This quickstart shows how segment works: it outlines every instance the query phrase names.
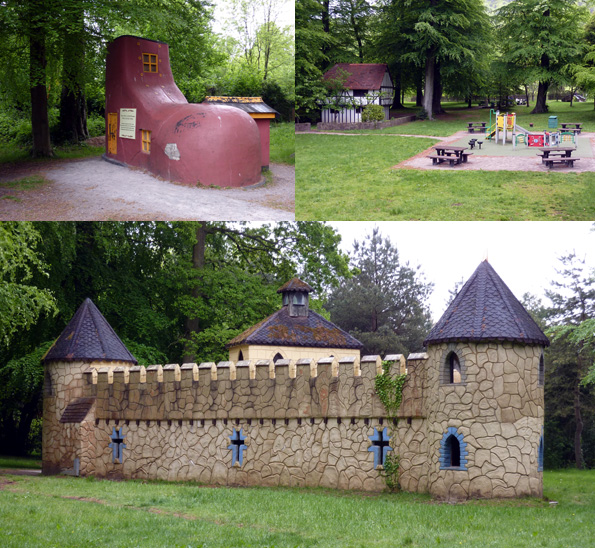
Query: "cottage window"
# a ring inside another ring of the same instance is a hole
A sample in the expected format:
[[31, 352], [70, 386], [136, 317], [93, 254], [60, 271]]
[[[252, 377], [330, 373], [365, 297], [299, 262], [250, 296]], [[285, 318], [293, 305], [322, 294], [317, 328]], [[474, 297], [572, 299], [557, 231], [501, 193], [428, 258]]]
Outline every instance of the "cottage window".
[[147, 130], [141, 130], [142, 134], [142, 151], [146, 153], [150, 153], [151, 145], [151, 131]]
[[153, 54], [143, 53], [143, 68], [144, 72], [157, 73], [158, 71], [158, 64], [157, 55]]
[[280, 360], [282, 360], [284, 359], [281, 353], [276, 353], [274, 357], [273, 358], [273, 362], [275, 363]]
[[448, 364], [449, 370], [449, 383], [453, 384], [454, 383], [461, 383], [461, 368], [459, 359], [456, 353], [452, 352], [449, 356]]
[[240, 350], [239, 353], [238, 357], [238, 361], [243, 361], [244, 359], [242, 350]]
[[458, 384], [465, 384], [465, 359], [461, 356], [456, 344], [451, 343], [443, 354], [440, 371], [440, 382], [443, 385]]
[[538, 472], [539, 472], [543, 471], [544, 453], [544, 439], [543, 434], [542, 434], [539, 441], [538, 454]]
[[353, 90], [353, 97], [365, 97], [366, 93], [366, 90]]

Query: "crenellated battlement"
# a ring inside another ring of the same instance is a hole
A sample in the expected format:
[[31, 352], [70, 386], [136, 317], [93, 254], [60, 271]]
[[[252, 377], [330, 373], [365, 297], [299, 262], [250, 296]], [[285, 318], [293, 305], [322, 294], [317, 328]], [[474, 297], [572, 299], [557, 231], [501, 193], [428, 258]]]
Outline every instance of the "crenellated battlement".
[[[96, 397], [96, 419], [152, 420], [237, 419], [276, 419], [344, 417], [350, 418], [383, 417], [386, 411], [374, 392], [375, 376], [382, 372], [382, 358], [376, 355], [363, 357], [358, 361], [356, 357], [285, 360], [232, 361], [123, 367], [125, 366], [90, 368], [84, 371], [86, 395]], [[409, 375], [404, 391], [404, 415], [422, 415], [422, 383]], [[389, 362], [393, 373], [407, 373], [406, 361], [403, 355], [388, 355], [383, 360]], [[420, 361], [417, 356], [412, 356], [412, 365]]]

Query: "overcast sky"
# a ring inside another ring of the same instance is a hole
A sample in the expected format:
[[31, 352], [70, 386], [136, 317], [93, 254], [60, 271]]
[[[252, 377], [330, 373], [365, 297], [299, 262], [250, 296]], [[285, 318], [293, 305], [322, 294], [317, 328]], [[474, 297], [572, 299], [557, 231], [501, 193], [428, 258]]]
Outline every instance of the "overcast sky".
[[434, 322], [438, 320], [446, 308], [448, 293], [461, 278], [468, 279], [485, 257], [519, 300], [527, 291], [545, 299], [544, 290], [556, 276], [555, 269], [560, 267], [558, 257], [574, 250], [580, 258], [585, 258], [591, 269], [595, 269], [595, 234], [592, 222], [495, 222], [330, 222], [342, 234], [342, 248], [347, 252], [351, 252], [354, 239], [360, 240], [377, 225], [384, 236], [388, 236], [399, 251], [401, 262], [409, 261], [412, 266], [420, 264], [427, 280], [434, 283], [434, 291], [429, 301]]
[[[225, 25], [228, 20], [233, 20], [234, 14], [232, 9], [233, 3], [231, 0], [212, 0], [215, 7], [214, 12], [213, 30], [219, 34], [225, 34], [224, 29]], [[291, 26], [295, 25], [295, 0], [275, 0], [275, 13], [278, 14], [275, 20], [280, 27]]]

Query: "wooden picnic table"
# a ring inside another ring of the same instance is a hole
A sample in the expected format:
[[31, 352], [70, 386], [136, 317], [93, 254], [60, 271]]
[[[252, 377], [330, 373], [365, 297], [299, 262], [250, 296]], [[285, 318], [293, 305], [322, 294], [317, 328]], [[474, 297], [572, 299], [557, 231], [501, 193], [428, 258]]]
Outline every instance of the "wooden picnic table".
[[580, 131], [582, 128], [582, 123], [560, 123], [562, 129], [566, 129], [568, 125], [569, 126], [573, 126]]
[[543, 153], [538, 156], [542, 156], [542, 160], [545, 161], [550, 155], [555, 156], [560, 156], [571, 157], [572, 152], [576, 150], [576, 147], [549, 147], [545, 148], [538, 148]]
[[468, 156], [474, 153], [466, 153], [467, 147], [459, 146], [437, 145], [432, 147], [436, 150], [436, 155], [430, 155], [429, 158], [431, 158], [434, 164], [439, 164], [443, 162], [448, 162], [451, 166], [467, 162]]
[[459, 157], [460, 157], [463, 152], [469, 147], [460, 146], [438, 145], [432, 146], [436, 151], [438, 155], [442, 155], [449, 156], [453, 155]]

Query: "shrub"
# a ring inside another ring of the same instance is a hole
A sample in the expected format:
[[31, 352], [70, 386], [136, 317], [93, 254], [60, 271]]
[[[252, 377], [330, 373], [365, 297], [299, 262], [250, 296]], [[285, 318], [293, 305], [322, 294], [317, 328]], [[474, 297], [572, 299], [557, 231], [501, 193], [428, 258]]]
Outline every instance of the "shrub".
[[364, 107], [362, 115], [362, 122], [384, 121], [384, 109], [381, 105], [373, 104], [369, 104]]
[[417, 112], [416, 115], [416, 119], [419, 120], [427, 120], [428, 118], [428, 114], [424, 107], [422, 109]]
[[92, 137], [101, 136], [105, 134], [105, 118], [96, 114], [93, 114], [88, 117], [87, 122], [87, 127], [89, 132], [89, 136]]

